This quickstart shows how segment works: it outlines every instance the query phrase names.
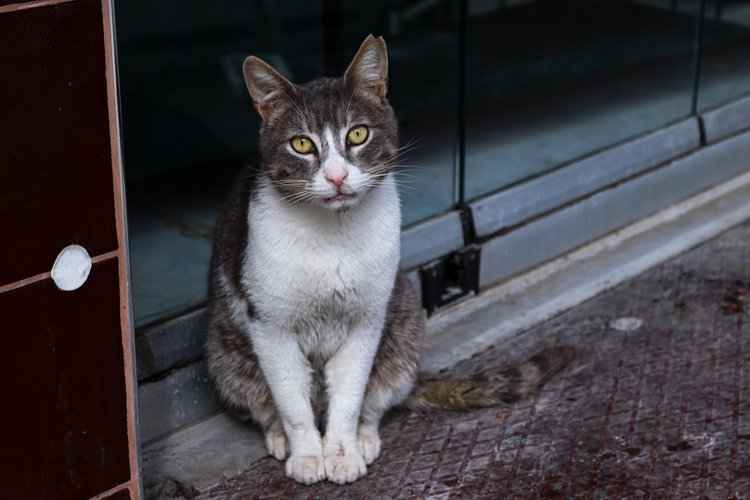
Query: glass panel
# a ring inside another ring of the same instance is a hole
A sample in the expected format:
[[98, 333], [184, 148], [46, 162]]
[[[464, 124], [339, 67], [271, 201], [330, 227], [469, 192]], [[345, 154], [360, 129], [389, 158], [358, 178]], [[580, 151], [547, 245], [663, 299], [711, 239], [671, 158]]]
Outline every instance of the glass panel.
[[323, 25], [327, 34], [337, 26], [343, 27], [344, 51], [335, 67], [346, 67], [367, 33], [382, 34], [387, 43], [389, 56], [389, 98], [399, 120], [402, 150], [397, 160], [399, 164], [403, 222], [406, 226], [450, 209], [455, 205], [458, 122], [458, 110], [459, 2], [392, 1], [388, 2], [345, 2], [335, 2], [341, 5], [344, 19], [325, 19]]
[[467, 41], [466, 199], [471, 199], [535, 176], [602, 149], [653, 130], [688, 116], [691, 112], [694, 71], [692, 52], [699, 2], [602, 0], [520, 0], [510, 1], [474, 0], [468, 2]]
[[253, 161], [259, 121], [252, 107], [240, 70], [244, 57], [253, 53], [270, 63], [295, 82], [304, 82], [320, 76], [341, 76], [366, 34], [384, 35], [389, 49], [390, 99], [401, 122], [402, 155], [398, 157], [405, 226], [453, 207], [455, 200], [455, 158], [457, 130], [458, 2], [423, 2], [265, 1], [228, 0], [217, 4], [195, 0], [183, 1], [178, 5], [162, 1], [122, 0], [116, 2], [118, 43], [133, 290], [136, 327], [174, 315], [204, 303], [213, 224], [230, 185], [244, 161]]
[[731, 101], [750, 93], [750, 0], [717, 0], [707, 3], [703, 32], [703, 46], [698, 101], [698, 110], [703, 111]]

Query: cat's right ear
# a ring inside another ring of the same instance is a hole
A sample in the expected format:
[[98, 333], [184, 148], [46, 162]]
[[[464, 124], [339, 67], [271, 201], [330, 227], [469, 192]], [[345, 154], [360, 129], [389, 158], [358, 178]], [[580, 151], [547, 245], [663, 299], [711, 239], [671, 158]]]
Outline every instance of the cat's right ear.
[[268, 64], [255, 56], [250, 56], [245, 59], [243, 66], [244, 78], [254, 106], [264, 121], [269, 117], [282, 101], [289, 100], [294, 92], [294, 88], [292, 84]]

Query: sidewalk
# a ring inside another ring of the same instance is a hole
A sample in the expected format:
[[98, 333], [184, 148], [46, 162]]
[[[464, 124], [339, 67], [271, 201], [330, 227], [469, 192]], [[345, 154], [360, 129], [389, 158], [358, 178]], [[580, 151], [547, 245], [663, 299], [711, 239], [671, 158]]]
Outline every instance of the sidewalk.
[[396, 411], [387, 416], [382, 425], [383, 452], [366, 477], [350, 485], [340, 486], [325, 482], [308, 487], [284, 478], [282, 463], [268, 457], [258, 461], [244, 474], [215, 486], [201, 498], [685, 498], [733, 499], [750, 498], [750, 326], [745, 292], [750, 286], [750, 222], [738, 227], [567, 312], [444, 372], [445, 376], [460, 376], [495, 370], [514, 360], [521, 360], [547, 345], [570, 344], [577, 346], [580, 354], [570, 367], [547, 384], [535, 398], [516, 405], [462, 413]]

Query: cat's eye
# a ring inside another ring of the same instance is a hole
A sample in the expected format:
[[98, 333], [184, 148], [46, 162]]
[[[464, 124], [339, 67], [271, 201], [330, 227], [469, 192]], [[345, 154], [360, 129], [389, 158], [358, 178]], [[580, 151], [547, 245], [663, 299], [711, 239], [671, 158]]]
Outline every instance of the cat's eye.
[[347, 144], [352, 145], [359, 145], [363, 143], [367, 139], [369, 131], [367, 127], [363, 125], [358, 125], [349, 130], [347, 134]]
[[309, 137], [303, 136], [296, 136], [291, 141], [291, 145], [293, 149], [297, 152], [301, 154], [308, 154], [314, 152], [314, 145], [312, 141]]

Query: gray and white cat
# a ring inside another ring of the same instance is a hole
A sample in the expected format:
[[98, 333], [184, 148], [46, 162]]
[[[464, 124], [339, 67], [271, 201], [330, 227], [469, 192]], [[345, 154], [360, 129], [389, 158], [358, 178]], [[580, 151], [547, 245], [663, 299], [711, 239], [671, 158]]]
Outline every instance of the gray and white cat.
[[387, 410], [408, 400], [409, 406], [457, 408], [484, 406], [525, 396], [569, 361], [573, 352], [564, 348], [543, 351], [526, 363], [496, 375], [465, 381], [431, 382], [414, 388], [424, 335], [424, 314], [407, 279], [398, 270], [400, 243], [400, 211], [398, 194], [391, 169], [398, 152], [396, 117], [386, 98], [388, 71], [386, 47], [382, 38], [367, 37], [341, 79], [322, 78], [303, 85], [292, 84], [262, 60], [248, 56], [242, 68], [254, 106], [262, 118], [259, 168], [245, 171], [227, 201], [217, 228], [209, 284], [208, 368], [223, 400], [230, 408], [255, 420], [263, 427], [268, 453], [285, 462], [286, 476], [308, 484], [325, 479], [342, 484], [361, 478], [382, 450], [377, 426]]

